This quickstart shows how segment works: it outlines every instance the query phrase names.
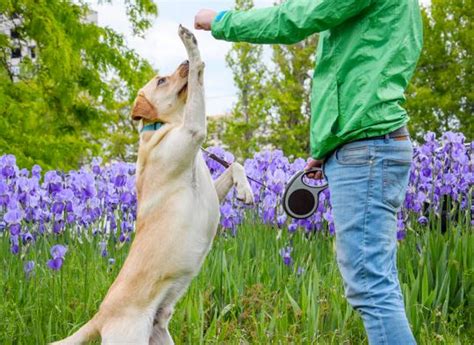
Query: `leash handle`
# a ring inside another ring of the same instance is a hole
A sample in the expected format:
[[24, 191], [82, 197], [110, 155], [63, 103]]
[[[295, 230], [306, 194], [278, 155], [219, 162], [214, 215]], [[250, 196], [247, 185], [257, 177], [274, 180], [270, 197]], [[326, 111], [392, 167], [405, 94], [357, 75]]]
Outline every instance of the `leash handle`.
[[304, 181], [303, 177], [306, 177], [308, 174], [316, 172], [323, 172], [323, 169], [319, 167], [313, 167], [307, 170], [304, 170], [301, 176], [301, 179], [302, 183], [309, 187], [318, 188], [319, 188], [322, 190], [326, 189], [328, 186], [328, 182], [325, 180], [324, 175], [322, 179], [313, 179], [316, 181], [321, 182], [321, 184], [313, 186], [314, 185], [310, 185]]

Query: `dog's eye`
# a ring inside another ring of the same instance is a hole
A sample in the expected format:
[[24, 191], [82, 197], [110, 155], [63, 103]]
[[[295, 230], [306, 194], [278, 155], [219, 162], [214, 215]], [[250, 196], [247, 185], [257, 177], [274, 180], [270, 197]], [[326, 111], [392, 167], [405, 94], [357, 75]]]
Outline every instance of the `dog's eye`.
[[160, 78], [159, 80], [158, 78], [157, 85], [158, 86], [159, 86], [165, 83], [166, 82], [166, 78]]

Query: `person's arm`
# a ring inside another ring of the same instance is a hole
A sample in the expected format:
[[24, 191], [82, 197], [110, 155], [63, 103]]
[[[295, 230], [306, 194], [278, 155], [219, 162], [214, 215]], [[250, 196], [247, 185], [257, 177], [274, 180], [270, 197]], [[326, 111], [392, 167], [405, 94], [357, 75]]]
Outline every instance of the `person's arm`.
[[212, 34], [215, 38], [230, 41], [235, 41], [255, 43], [282, 44], [292, 44], [300, 41], [314, 33], [327, 30], [340, 24], [359, 13], [377, 0], [288, 0], [279, 5], [266, 8], [256, 8], [245, 11], [228, 11], [214, 18], [211, 25]]

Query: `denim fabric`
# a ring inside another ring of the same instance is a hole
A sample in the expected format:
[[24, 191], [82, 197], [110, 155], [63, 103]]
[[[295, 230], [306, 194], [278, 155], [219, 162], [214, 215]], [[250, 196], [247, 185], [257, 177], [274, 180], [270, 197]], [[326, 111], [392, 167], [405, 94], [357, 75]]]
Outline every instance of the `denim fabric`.
[[346, 144], [334, 152], [325, 163], [324, 170], [329, 186], [336, 231], [336, 252], [338, 265], [344, 282], [345, 292], [348, 301], [361, 315], [371, 345], [386, 344], [396, 344], [405, 345], [416, 344], [406, 317], [396, 264], [397, 242], [397, 213], [403, 201], [407, 187], [413, 147], [410, 140], [397, 140], [388, 138], [359, 141]]

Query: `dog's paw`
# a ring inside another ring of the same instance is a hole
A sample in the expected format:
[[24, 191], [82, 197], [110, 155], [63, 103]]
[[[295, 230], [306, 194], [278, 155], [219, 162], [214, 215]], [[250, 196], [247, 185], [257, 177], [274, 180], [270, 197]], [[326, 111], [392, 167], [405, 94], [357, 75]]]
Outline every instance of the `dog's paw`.
[[232, 166], [233, 172], [233, 178], [235, 185], [237, 193], [237, 199], [247, 204], [254, 204], [254, 198], [252, 190], [248, 180], [245, 174], [244, 168], [238, 163], [234, 163]]
[[184, 27], [181, 25], [179, 25], [178, 33], [181, 39], [186, 47], [197, 47], [197, 41], [194, 34], [188, 29]]
[[243, 187], [238, 185], [236, 186], [237, 190], [237, 199], [242, 202], [248, 205], [253, 205], [254, 203], [254, 197], [250, 185], [246, 186]]

